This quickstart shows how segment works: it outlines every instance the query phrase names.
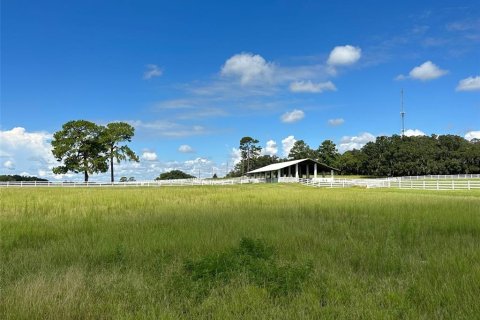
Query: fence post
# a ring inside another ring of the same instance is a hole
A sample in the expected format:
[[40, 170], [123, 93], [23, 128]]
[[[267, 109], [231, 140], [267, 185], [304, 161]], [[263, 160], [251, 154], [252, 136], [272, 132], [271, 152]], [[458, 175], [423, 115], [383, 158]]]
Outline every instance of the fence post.
[[425, 191], [425, 179], [423, 182], [423, 188]]
[[452, 180], [452, 190], [455, 190], [455, 187], [454, 180]]
[[439, 180], [437, 180], [437, 187], [436, 185], [438, 191], [439, 189]]
[[467, 181], [468, 190], [470, 190], [470, 180]]

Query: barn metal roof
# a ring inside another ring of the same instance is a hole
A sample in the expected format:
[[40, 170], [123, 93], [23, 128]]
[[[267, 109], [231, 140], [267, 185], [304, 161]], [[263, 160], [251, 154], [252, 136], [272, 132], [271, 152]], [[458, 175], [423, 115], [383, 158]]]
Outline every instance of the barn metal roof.
[[295, 160], [272, 164], [247, 172], [247, 174], [266, 172], [279, 170], [302, 162], [308, 160], [312, 161], [320, 165], [329, 169], [336, 170], [338, 171], [338, 169], [329, 166], [318, 161], [307, 158], [303, 159]]

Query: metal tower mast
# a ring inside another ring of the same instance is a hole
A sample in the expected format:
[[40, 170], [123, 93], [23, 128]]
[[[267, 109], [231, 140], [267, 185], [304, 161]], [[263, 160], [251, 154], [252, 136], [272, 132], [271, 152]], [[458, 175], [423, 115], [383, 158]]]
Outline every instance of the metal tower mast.
[[400, 111], [402, 125], [401, 134], [402, 138], [404, 136], [405, 132], [405, 118], [404, 105], [403, 92], [403, 88], [401, 91], [401, 113]]

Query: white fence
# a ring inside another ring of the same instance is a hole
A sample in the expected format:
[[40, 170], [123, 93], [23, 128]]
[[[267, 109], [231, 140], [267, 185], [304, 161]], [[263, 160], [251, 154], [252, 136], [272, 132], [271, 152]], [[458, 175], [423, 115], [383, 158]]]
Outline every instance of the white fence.
[[409, 176], [395, 177], [389, 178], [387, 179], [398, 180], [416, 180], [433, 179], [440, 180], [440, 179], [444, 180], [446, 179], [450, 180], [457, 179], [480, 179], [480, 174], [459, 174], [455, 175], [434, 175], [414, 176]]
[[[405, 177], [378, 179], [335, 179], [327, 178], [307, 179], [290, 177], [288, 178], [279, 178], [277, 182], [286, 183], [299, 183], [305, 185], [314, 187], [337, 188], [357, 187], [370, 188], [388, 188], [411, 189], [434, 190], [467, 190], [480, 189], [480, 179], [476, 180], [478, 175], [462, 175], [461, 179], [457, 177], [450, 180], [443, 178], [437, 179], [433, 176], [420, 177], [417, 179], [405, 179]], [[20, 182], [0, 182], [0, 187], [150, 187], [173, 186], [226, 185], [244, 184], [261, 183], [266, 183], [265, 179], [244, 178], [224, 179], [184, 179], [149, 181], [119, 182], [54, 182], [50, 181], [46, 182], [33, 181], [29, 182], [24, 181]]]
[[210, 185], [227, 185], [240, 184], [261, 183], [265, 183], [265, 179], [241, 178], [234, 179], [175, 179], [169, 180], [147, 181], [119, 182], [58, 182], [50, 181], [46, 182], [40, 181], [20, 181], [0, 182], [0, 187], [150, 187], [173, 186], [187, 186]]
[[318, 187], [337, 188], [354, 187], [377, 188], [419, 189], [424, 190], [467, 190], [480, 189], [480, 180], [455, 179], [451, 180], [435, 180], [431, 179], [405, 180], [400, 179], [396, 180], [388, 179], [355, 179], [349, 180], [345, 179], [341, 180], [325, 181], [315, 181], [311, 179], [299, 179], [299, 183], [309, 186]]

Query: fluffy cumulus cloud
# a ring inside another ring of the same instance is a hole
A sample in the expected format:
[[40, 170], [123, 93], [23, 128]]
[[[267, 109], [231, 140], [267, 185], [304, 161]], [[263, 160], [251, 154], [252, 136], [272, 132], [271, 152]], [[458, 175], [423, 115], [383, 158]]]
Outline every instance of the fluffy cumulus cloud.
[[141, 160], [148, 161], [156, 161], [158, 158], [157, 154], [155, 152], [149, 151], [144, 151], [141, 156]]
[[284, 113], [281, 117], [282, 122], [287, 123], [293, 123], [299, 121], [305, 117], [305, 113], [301, 110], [295, 109], [293, 111]]
[[480, 139], [480, 131], [470, 131], [465, 134], [465, 139], [470, 141], [471, 140], [476, 139]]
[[179, 152], [184, 153], [194, 153], [195, 151], [191, 146], [187, 145], [180, 145], [178, 149]]
[[430, 61], [427, 61], [422, 64], [413, 68], [410, 72], [408, 76], [400, 75], [395, 78], [398, 80], [402, 80], [410, 78], [419, 80], [426, 81], [436, 79], [445, 75], [449, 72], [442, 69]]
[[149, 64], [146, 66], [146, 70], [144, 73], [143, 78], [146, 80], [152, 79], [152, 78], [161, 76], [163, 72], [157, 65], [153, 64]]
[[278, 147], [276, 141], [272, 140], [268, 140], [264, 149], [264, 154], [266, 155], [275, 156], [278, 152]]
[[315, 83], [309, 80], [307, 81], [295, 81], [290, 84], [290, 91], [294, 92], [303, 93], [321, 93], [325, 91], [336, 91], [337, 89], [333, 83], [331, 81]]
[[232, 148], [230, 154], [230, 159], [234, 166], [235, 165], [239, 163], [240, 163], [241, 159], [242, 159], [241, 154], [241, 150], [236, 148]]
[[336, 46], [330, 53], [327, 63], [332, 66], [344, 66], [351, 65], [357, 62], [361, 57], [361, 50], [359, 47], [355, 47], [350, 45], [346, 45], [344, 46]]
[[364, 132], [357, 136], [346, 136], [342, 137], [341, 141], [338, 148], [339, 152], [343, 153], [344, 152], [350, 150], [356, 149], [360, 149], [367, 143], [373, 141], [375, 141], [375, 136], [370, 133], [366, 132]]
[[51, 168], [57, 163], [51, 152], [51, 146], [50, 141], [52, 138], [52, 134], [45, 132], [28, 132], [25, 128], [17, 127], [10, 130], [0, 131], [0, 156], [3, 170], [15, 171], [15, 173], [27, 173], [31, 175], [38, 175], [39, 170], [51, 172]]
[[268, 62], [261, 56], [257, 54], [247, 53], [241, 53], [233, 56], [226, 61], [221, 70], [221, 75], [224, 76], [238, 78], [242, 85], [259, 84], [271, 82], [275, 67], [273, 63]]
[[425, 136], [426, 134], [422, 131], [418, 129], [407, 129], [404, 134], [404, 135], [408, 137], [415, 136]]
[[294, 144], [297, 141], [292, 134], [282, 140], [282, 146], [283, 156], [286, 157], [288, 156]]
[[337, 118], [335, 119], [330, 119], [328, 120], [328, 124], [331, 126], [339, 126], [343, 124], [345, 122], [343, 118]]
[[459, 82], [456, 88], [456, 91], [480, 91], [480, 76], [475, 76], [477, 77], [469, 77], [465, 79], [459, 81]]

